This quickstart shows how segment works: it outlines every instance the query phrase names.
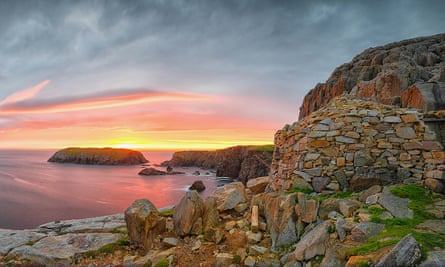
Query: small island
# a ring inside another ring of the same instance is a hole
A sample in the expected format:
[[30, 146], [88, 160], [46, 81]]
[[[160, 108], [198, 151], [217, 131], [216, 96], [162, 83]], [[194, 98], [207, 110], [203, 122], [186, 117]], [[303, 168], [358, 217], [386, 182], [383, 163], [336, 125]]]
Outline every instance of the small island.
[[141, 152], [128, 149], [104, 148], [86, 148], [73, 147], [69, 148], [66, 148], [58, 151], [48, 159], [48, 162], [63, 163], [85, 164], [88, 165], [134, 165], [141, 164], [149, 162], [148, 161]]

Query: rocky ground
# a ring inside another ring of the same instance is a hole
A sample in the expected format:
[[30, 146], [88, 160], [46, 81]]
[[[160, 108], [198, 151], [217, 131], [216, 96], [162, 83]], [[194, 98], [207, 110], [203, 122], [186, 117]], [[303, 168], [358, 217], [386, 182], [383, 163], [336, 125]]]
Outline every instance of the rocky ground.
[[373, 186], [359, 193], [332, 191], [316, 193], [299, 188], [297, 183], [291, 190], [284, 192], [268, 192], [269, 177], [249, 180], [247, 187], [239, 183], [233, 183], [219, 189], [209, 198], [202, 200], [196, 191], [189, 191], [174, 209], [158, 211], [148, 200], [137, 200], [124, 214], [81, 220], [74, 220], [48, 223], [32, 230], [0, 230], [0, 266], [106, 266], [411, 266], [445, 266], [445, 197], [441, 194], [432, 193], [429, 189], [415, 185]]

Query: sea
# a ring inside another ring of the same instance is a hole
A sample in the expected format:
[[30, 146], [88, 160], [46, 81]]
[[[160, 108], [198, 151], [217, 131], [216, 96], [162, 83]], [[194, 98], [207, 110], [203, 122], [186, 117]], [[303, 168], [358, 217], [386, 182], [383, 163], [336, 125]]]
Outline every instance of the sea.
[[[182, 175], [142, 176], [137, 174], [144, 166], [140, 165], [128, 166], [101, 166], [54, 163], [47, 162], [47, 159], [56, 151], [46, 150], [0, 150], [0, 228], [13, 229], [31, 229], [48, 222], [70, 219], [77, 219], [122, 213], [137, 199], [144, 198], [148, 199], [158, 208], [174, 205], [179, 203], [191, 184], [196, 180], [202, 180], [207, 188], [201, 194], [202, 199], [207, 197], [219, 186], [229, 182], [228, 178], [218, 178], [213, 170], [206, 170], [194, 167], [180, 168], [174, 168], [174, 171], [181, 171], [186, 173]], [[171, 159], [173, 152], [142, 152], [153, 167], [165, 160]], [[155, 167], [162, 170], [166, 169], [162, 167]], [[200, 171], [199, 177], [195, 172]]]

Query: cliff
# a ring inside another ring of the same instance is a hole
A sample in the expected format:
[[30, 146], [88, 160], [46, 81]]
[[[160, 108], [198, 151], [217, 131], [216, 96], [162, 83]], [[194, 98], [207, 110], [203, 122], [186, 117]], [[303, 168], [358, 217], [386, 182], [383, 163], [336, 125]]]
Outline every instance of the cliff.
[[102, 148], [65, 148], [57, 152], [48, 159], [48, 162], [65, 163], [85, 164], [92, 165], [134, 165], [138, 164], [147, 163], [148, 161], [140, 152], [132, 150], [126, 149]]
[[245, 184], [249, 178], [264, 176], [269, 175], [270, 165], [272, 161], [273, 146], [236, 146], [228, 148], [214, 151], [183, 151], [174, 153], [171, 160], [162, 163], [163, 166], [194, 166], [212, 169], [216, 169], [216, 175], [220, 177], [227, 177], [238, 178]]
[[335, 97], [345, 93], [367, 98], [381, 103], [405, 107], [413, 107], [427, 111], [445, 109], [445, 34], [439, 34], [434, 36], [415, 38], [368, 49], [358, 55], [350, 62], [346, 63], [335, 69], [325, 83], [317, 84], [305, 97], [300, 109], [299, 118], [301, 119], [313, 112], [323, 107]]

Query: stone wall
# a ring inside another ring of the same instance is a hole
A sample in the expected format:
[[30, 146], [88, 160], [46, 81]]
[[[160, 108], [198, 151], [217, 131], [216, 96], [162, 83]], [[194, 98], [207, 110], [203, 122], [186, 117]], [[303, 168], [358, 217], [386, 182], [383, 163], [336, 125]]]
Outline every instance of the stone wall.
[[405, 109], [363, 100], [347, 95], [343, 95], [334, 99], [322, 109], [312, 113], [302, 120], [291, 125], [287, 125], [275, 134], [275, 149], [271, 168], [272, 184], [272, 190], [285, 190], [296, 186], [311, 187], [315, 191], [320, 192], [324, 190], [348, 190], [359, 191], [365, 189], [374, 184], [417, 183], [424, 183], [425, 179], [436, 179], [440, 182], [444, 176], [442, 171], [445, 167], [445, 153], [441, 144], [436, 139], [436, 134], [427, 127], [423, 121], [423, 114], [414, 109]]

